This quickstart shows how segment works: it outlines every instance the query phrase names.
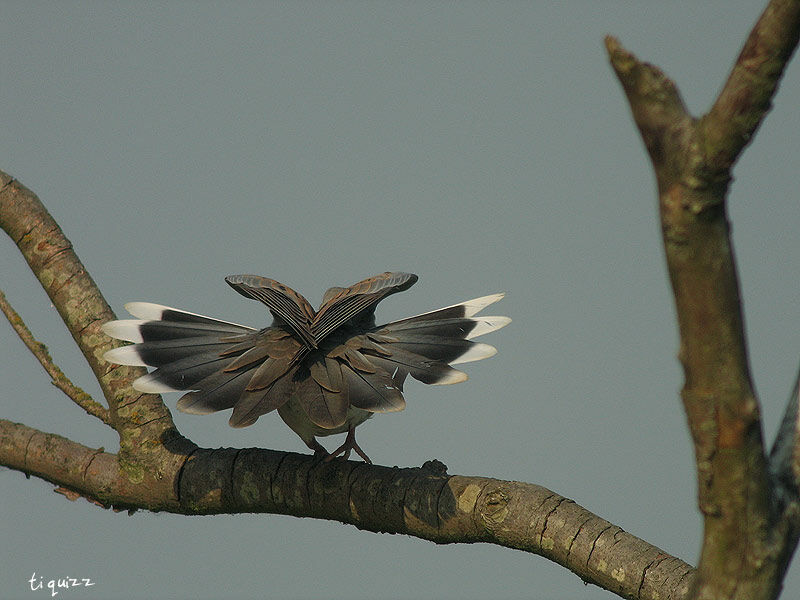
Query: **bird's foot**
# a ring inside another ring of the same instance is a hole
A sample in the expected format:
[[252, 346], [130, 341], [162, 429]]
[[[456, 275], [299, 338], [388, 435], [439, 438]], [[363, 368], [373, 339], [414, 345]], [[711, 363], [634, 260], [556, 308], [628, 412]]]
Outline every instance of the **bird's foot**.
[[345, 459], [349, 458], [351, 450], [354, 450], [367, 464], [372, 464], [372, 462], [363, 450], [358, 445], [355, 438], [355, 427], [350, 427], [346, 438], [343, 444], [327, 456], [324, 460], [325, 462], [329, 462], [340, 455]]

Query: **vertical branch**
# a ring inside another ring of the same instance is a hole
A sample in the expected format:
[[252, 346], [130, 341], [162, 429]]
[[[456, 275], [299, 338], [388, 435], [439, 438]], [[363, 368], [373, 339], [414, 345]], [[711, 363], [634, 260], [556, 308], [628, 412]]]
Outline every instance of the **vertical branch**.
[[679, 357], [686, 377], [681, 396], [695, 447], [699, 505], [704, 517], [704, 538], [693, 597], [702, 598], [774, 598], [780, 588], [788, 544], [795, 544], [776, 523], [771, 481], [763, 446], [759, 406], [750, 377], [738, 279], [725, 203], [733, 164], [767, 113], [783, 69], [798, 41], [800, 1], [779, 0], [771, 2], [751, 33], [728, 80], [709, 114], [697, 121], [689, 115], [674, 84], [657, 67], [641, 62], [612, 38], [605, 40], [610, 59], [627, 97], [657, 177], [662, 233], [680, 333]]

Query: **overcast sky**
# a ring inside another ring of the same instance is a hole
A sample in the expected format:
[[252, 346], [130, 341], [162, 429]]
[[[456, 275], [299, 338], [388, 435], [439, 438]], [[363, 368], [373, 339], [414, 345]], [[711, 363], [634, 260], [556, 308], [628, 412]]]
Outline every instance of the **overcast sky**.
[[[0, 167], [39, 195], [120, 317], [125, 301], [148, 300], [259, 327], [270, 320], [263, 307], [234, 293], [222, 280], [228, 274], [255, 273], [280, 280], [318, 303], [324, 290], [388, 270], [414, 271], [421, 280], [379, 306], [377, 319], [389, 321], [501, 290], [509, 294], [489, 312], [513, 317], [512, 325], [483, 339], [499, 348], [496, 357], [464, 366], [471, 380], [448, 388], [408, 382], [405, 412], [378, 416], [359, 429], [359, 443], [377, 464], [415, 466], [436, 457], [454, 473], [527, 481], [547, 487], [670, 553], [695, 564], [701, 539], [692, 450], [681, 409], [676, 324], [661, 246], [652, 171], [619, 85], [607, 63], [601, 39], [610, 32], [639, 57], [660, 66], [677, 82], [691, 111], [698, 116], [709, 108], [761, 7], [759, 2], [305, 2], [271, 3], [6, 2], [0, 2]], [[402, 536], [371, 534], [337, 523], [270, 515], [190, 517], [143, 512], [128, 517], [55, 494], [51, 484], [2, 468], [0, 479], [0, 597], [48, 597], [48, 590], [30, 591], [28, 578], [89, 577], [97, 583], [91, 590], [65, 591], [58, 598], [230, 598], [363, 599], [535, 598], [593, 600], [615, 597], [538, 556], [486, 545], [441, 546]], [[790, 66], [765, 122], [735, 168], [729, 207], [743, 291], [751, 363], [770, 444], [792, 384], [800, 352], [798, 162], [800, 71], [796, 60]], [[0, 416], [116, 451], [116, 436], [57, 391], [5, 321], [0, 321]], [[9, 238], [0, 239], [0, 287], [67, 374], [99, 399], [99, 389], [44, 293]], [[202, 446], [259, 447], [308, 452], [275, 414], [242, 431], [227, 427], [227, 412], [203, 417], [177, 413], [177, 394], [166, 396], [180, 431]], [[800, 589], [797, 557], [786, 589]]]

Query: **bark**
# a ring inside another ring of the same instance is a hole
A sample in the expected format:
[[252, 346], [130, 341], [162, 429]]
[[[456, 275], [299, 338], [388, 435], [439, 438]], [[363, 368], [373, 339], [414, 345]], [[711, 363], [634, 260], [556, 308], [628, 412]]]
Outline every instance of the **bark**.
[[88, 448], [58, 435], [41, 432], [21, 424], [0, 420], [0, 460], [7, 466], [58, 484], [69, 498], [83, 496], [98, 505], [131, 511], [142, 508], [183, 514], [272, 513], [339, 521], [367, 531], [410, 535], [440, 544], [485, 542], [538, 554], [569, 568], [584, 580], [628, 598], [655, 599], [684, 599], [695, 572], [691, 566], [636, 537], [544, 487], [527, 483], [446, 474], [446, 466], [433, 460], [418, 468], [392, 468], [342, 460], [323, 463], [312, 456], [260, 449], [195, 449], [187, 453], [175, 450], [184, 462], [178, 472], [159, 471], [175, 487], [174, 494], [159, 494], [134, 480], [119, 466], [117, 456], [102, 449]]
[[676, 86], [657, 67], [641, 62], [610, 36], [606, 41], [609, 58], [628, 98], [634, 118], [651, 159], [656, 174], [663, 239], [676, 308], [680, 337], [679, 357], [686, 378], [681, 394], [695, 449], [699, 506], [704, 518], [704, 539], [692, 598], [776, 598], [786, 567], [797, 542], [796, 495], [792, 501], [778, 503], [762, 437], [759, 405], [750, 376], [739, 289], [726, 206], [732, 166], [765, 117], [784, 68], [796, 47], [800, 30], [800, 1], [771, 1], [753, 29], [721, 93], [708, 114], [696, 120], [688, 113]]
[[691, 566], [584, 509], [572, 501], [535, 484], [446, 474], [446, 466], [432, 460], [421, 468], [391, 468], [341, 460], [323, 463], [311, 456], [257, 449], [204, 449], [179, 435], [160, 397], [133, 391], [129, 383], [143, 372], [139, 369], [108, 365], [98, 358], [114, 343], [99, 332], [99, 325], [114, 317], [67, 240], [34, 193], [0, 171], [0, 224], [17, 244], [58, 309], [97, 376], [107, 400], [108, 409], [75, 390], [4, 299], [0, 305], [46, 371], [71, 399], [119, 433], [119, 453], [86, 447], [64, 437], [0, 419], [0, 464], [54, 483], [68, 499], [83, 497], [100, 506], [131, 511], [142, 509], [188, 514], [212, 514], [250, 512], [282, 514], [340, 521], [368, 531], [400, 533], [442, 543], [490, 543], [538, 554], [568, 567], [584, 580], [628, 598], [680, 600], [687, 595], [694, 571]]
[[447, 474], [443, 464], [431, 460], [420, 468], [392, 468], [340, 460], [323, 463], [309, 456], [258, 449], [203, 449], [179, 434], [161, 397], [134, 392], [130, 385], [143, 369], [108, 365], [100, 357], [115, 343], [100, 332], [99, 325], [115, 317], [63, 233], [34, 193], [0, 171], [0, 226], [13, 239], [54, 304], [101, 385], [106, 407], [72, 385], [0, 294], [0, 307], [49, 375], [71, 399], [119, 435], [118, 453], [86, 447], [61, 436], [0, 419], [0, 464], [51, 482], [68, 498], [83, 496], [100, 506], [191, 514], [258, 512], [336, 520], [365, 530], [407, 534], [440, 543], [491, 543], [538, 554], [567, 567], [583, 579], [626, 598], [657, 599], [710, 598], [775, 598], [800, 532], [799, 504], [800, 456], [797, 391], [792, 395], [780, 433], [768, 458], [763, 443], [758, 404], [750, 377], [738, 283], [725, 205], [731, 167], [763, 119], [800, 32], [800, 1], [772, 1], [752, 32], [721, 94], [707, 115], [697, 120], [687, 113], [676, 86], [655, 67], [639, 61], [611, 37], [606, 41], [611, 63], [622, 84], [656, 172], [663, 237], [676, 306], [685, 379], [682, 395], [697, 460], [699, 506], [704, 516], [704, 541], [698, 570], [631, 535], [554, 492], [533, 484]]

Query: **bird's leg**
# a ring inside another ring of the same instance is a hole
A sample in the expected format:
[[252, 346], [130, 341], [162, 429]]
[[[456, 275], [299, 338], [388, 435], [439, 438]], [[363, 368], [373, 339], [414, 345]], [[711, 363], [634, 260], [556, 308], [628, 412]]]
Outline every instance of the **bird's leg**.
[[324, 459], [326, 463], [341, 455], [346, 459], [348, 458], [351, 450], [354, 450], [367, 464], [373, 464], [364, 451], [360, 448], [355, 439], [355, 427], [349, 427], [347, 436], [343, 444]]
[[316, 439], [317, 438], [312, 437], [310, 441], [305, 442], [310, 449], [314, 451], [314, 455], [318, 457], [322, 457], [327, 459], [330, 456], [328, 452]]

